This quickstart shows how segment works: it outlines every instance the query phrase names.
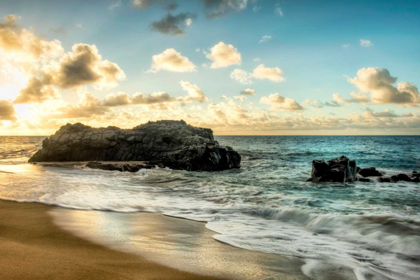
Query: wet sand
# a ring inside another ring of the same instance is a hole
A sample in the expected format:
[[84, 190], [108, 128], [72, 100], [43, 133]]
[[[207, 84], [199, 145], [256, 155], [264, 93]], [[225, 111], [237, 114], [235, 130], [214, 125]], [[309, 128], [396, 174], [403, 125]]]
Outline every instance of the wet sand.
[[0, 263], [1, 279], [285, 279], [309, 279], [302, 274], [300, 267], [302, 263], [299, 259], [248, 251], [215, 241], [212, 237], [215, 233], [205, 228], [205, 223], [196, 222], [164, 216], [159, 213], [119, 213], [103, 211], [90, 211], [74, 210], [34, 203], [23, 203], [0, 201]]
[[23, 203], [0, 201], [0, 279], [114, 279], [216, 279], [182, 271], [164, 266], [132, 254], [112, 250], [105, 247], [84, 240], [61, 229], [54, 224], [47, 212], [55, 207], [33, 203]]

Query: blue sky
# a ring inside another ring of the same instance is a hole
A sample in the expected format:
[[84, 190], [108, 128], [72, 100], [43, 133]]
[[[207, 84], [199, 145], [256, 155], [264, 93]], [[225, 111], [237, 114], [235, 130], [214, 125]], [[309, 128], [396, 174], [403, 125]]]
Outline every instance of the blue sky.
[[[412, 101], [404, 102], [386, 101], [342, 104], [338, 107], [325, 106], [318, 108], [308, 105], [305, 100], [331, 102], [336, 93], [348, 100], [351, 92], [358, 93], [362, 90], [347, 80], [356, 77], [359, 70], [365, 68], [387, 69], [392, 77], [398, 77], [397, 82], [408, 82], [418, 87], [420, 81], [420, 1], [270, 1], [220, 0], [214, 5], [227, 5], [224, 13], [216, 18], [208, 18], [204, 1], [153, 1], [144, 7], [135, 7], [135, 0], [107, 1], [15, 1], [3, 0], [0, 4], [1, 18], [11, 14], [18, 16], [17, 24], [46, 41], [59, 40], [66, 53], [70, 52], [73, 45], [79, 43], [96, 45], [102, 58], [117, 64], [123, 70], [126, 78], [113, 87], [98, 89], [94, 83], [70, 89], [52, 85], [60, 93], [62, 101], [71, 105], [80, 102], [80, 93], [85, 90], [101, 100], [110, 94], [122, 92], [132, 95], [137, 92], [148, 94], [155, 92], [165, 92], [174, 97], [184, 96], [185, 92], [178, 82], [186, 81], [197, 86], [212, 103], [227, 102], [222, 96], [232, 99], [247, 87], [255, 90], [256, 95], [248, 95], [246, 101], [231, 100], [251, 112], [265, 112], [276, 117], [305, 118], [333, 116], [347, 118], [351, 113], [363, 114], [367, 108], [375, 112], [391, 111], [397, 115], [414, 114], [416, 119], [403, 120], [410, 123], [406, 130], [396, 129], [395, 119], [389, 120], [379, 119], [374, 128], [376, 134], [419, 134], [417, 102], [415, 93]], [[159, 71], [155, 73], [148, 72], [152, 63], [152, 56], [160, 54], [171, 47], [196, 65], [196, 72]], [[176, 9], [169, 11], [174, 16], [187, 12], [194, 15], [191, 26], [183, 26], [185, 34], [179, 35], [165, 34], [150, 28], [151, 23], [160, 20], [169, 13], [165, 7], [170, 3], [178, 3]], [[275, 82], [265, 79], [252, 79], [252, 84], [242, 84], [229, 77], [234, 69], [240, 69], [250, 73], [261, 63], [270, 68], [279, 67], [282, 72], [283, 81]], [[241, 54], [241, 63], [215, 69], [210, 68], [212, 61], [205, 56], [219, 41], [232, 46]], [[256, 131], [254, 121], [247, 127], [245, 122], [240, 124], [236, 134], [311, 134], [314, 132], [298, 125], [284, 130], [282, 125], [275, 129], [276, 121], [265, 131]], [[305, 110], [285, 110], [273, 103], [262, 103], [261, 98], [275, 93], [293, 100], [302, 105]], [[367, 134], [372, 131], [368, 125], [364, 128], [355, 126], [334, 129], [334, 134]], [[114, 108], [120, 113], [125, 110], [143, 114], [137, 122], [145, 121], [144, 109], [136, 106]], [[236, 122], [232, 120], [231, 125], [224, 126], [219, 123], [212, 128], [223, 134], [234, 131]], [[92, 121], [92, 125], [104, 123], [103, 115], [74, 121]], [[188, 113], [190, 104], [181, 104], [177, 109]], [[389, 128], [381, 129], [380, 123], [394, 122]], [[369, 97], [378, 89], [371, 89], [362, 93]], [[361, 46], [361, 39], [370, 41], [370, 46]], [[269, 40], [260, 42], [263, 36], [270, 36]], [[198, 103], [205, 111], [208, 104]], [[11, 121], [4, 118], [3, 122], [9, 126]], [[322, 133], [329, 134], [333, 128], [329, 128]], [[0, 99], [12, 101], [7, 95]], [[38, 126], [38, 131], [44, 131]]]

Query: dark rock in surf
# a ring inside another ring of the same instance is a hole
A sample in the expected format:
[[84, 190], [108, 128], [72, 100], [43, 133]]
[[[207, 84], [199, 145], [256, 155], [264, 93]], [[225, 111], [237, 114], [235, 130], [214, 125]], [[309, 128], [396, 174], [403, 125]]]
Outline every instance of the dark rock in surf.
[[358, 170], [358, 174], [359, 174], [364, 177], [378, 177], [383, 175], [383, 172], [379, 172], [375, 167], [371, 167], [367, 168], [360, 168], [359, 172]]
[[344, 156], [332, 159], [326, 162], [323, 160], [312, 160], [312, 168], [311, 177], [306, 181], [317, 182], [342, 182], [340, 183], [348, 182], [352, 182], [358, 179], [356, 176], [357, 172], [356, 161], [350, 159]]
[[183, 121], [160, 121], [151, 122], [129, 129], [121, 129], [116, 127], [94, 128], [79, 123], [75, 124], [68, 124], [62, 127], [52, 136], [43, 141], [42, 148], [30, 158], [29, 162], [55, 162], [78, 161], [146, 161], [152, 165], [158, 165], [176, 169], [199, 171], [216, 171], [240, 167], [241, 156], [230, 147], [223, 147], [215, 140], [211, 129], [199, 128], [188, 125]]
[[364, 182], [372, 182], [372, 180], [368, 178], [358, 176], [357, 179], [357, 181]]
[[356, 166], [356, 161], [350, 160], [344, 156], [332, 159], [326, 162], [323, 160], [312, 160], [312, 168], [311, 177], [305, 181], [312, 182], [337, 182], [341, 183], [358, 181], [363, 182], [373, 182], [372, 180], [366, 177], [377, 177], [376, 181], [379, 182], [390, 183], [394, 183], [402, 181], [405, 182], [420, 182], [420, 173], [414, 171], [410, 174], [399, 174], [388, 177], [383, 177], [384, 172], [379, 171], [375, 167], [361, 168]]
[[381, 177], [377, 179], [379, 183], [380, 182], [389, 182], [394, 183], [402, 181], [405, 182], [416, 182], [416, 183], [420, 182], [420, 173], [418, 173], [415, 171], [414, 171], [410, 174], [405, 174], [403, 173], [391, 176], [392, 177]]
[[151, 169], [155, 167], [154, 165], [146, 164], [148, 163], [143, 164], [135, 163], [119, 163], [115, 162], [111, 163], [95, 162], [90, 162], [85, 166], [93, 169], [97, 169], [113, 171], [117, 171], [124, 172], [124, 171], [131, 172], [137, 172], [141, 169]]

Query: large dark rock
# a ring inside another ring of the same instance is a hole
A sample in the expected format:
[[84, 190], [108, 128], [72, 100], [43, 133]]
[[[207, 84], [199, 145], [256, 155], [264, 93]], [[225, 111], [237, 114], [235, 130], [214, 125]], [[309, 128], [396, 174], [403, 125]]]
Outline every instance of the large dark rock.
[[364, 177], [371, 177], [382, 176], [383, 174], [384, 173], [379, 171], [374, 167], [371, 167], [367, 168], [363, 168], [359, 169], [358, 174], [359, 174]]
[[344, 156], [332, 159], [326, 162], [323, 160], [312, 160], [312, 168], [311, 177], [306, 181], [317, 182], [352, 182], [357, 180], [356, 173], [357, 175], [356, 162], [351, 160]]
[[146, 161], [154, 165], [161, 165], [175, 169], [212, 171], [239, 168], [241, 159], [240, 155], [230, 147], [222, 147], [214, 140], [212, 129], [199, 128], [188, 125], [183, 121], [158, 121], [145, 124], [129, 129], [121, 129], [116, 127], [94, 128], [79, 123], [75, 124], [68, 124], [62, 127], [52, 136], [43, 141], [42, 149], [30, 158], [29, 162], [95, 161]]

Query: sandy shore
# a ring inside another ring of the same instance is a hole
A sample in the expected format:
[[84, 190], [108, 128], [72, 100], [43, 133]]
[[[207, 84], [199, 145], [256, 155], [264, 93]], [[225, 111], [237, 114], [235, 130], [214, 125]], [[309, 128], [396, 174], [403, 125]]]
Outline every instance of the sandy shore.
[[0, 269], [1, 279], [125, 279], [217, 279], [181, 271], [155, 263], [135, 255], [112, 250], [107, 248], [84, 240], [70, 234], [54, 225], [48, 213], [53, 207], [34, 203], [21, 203], [0, 201]]

